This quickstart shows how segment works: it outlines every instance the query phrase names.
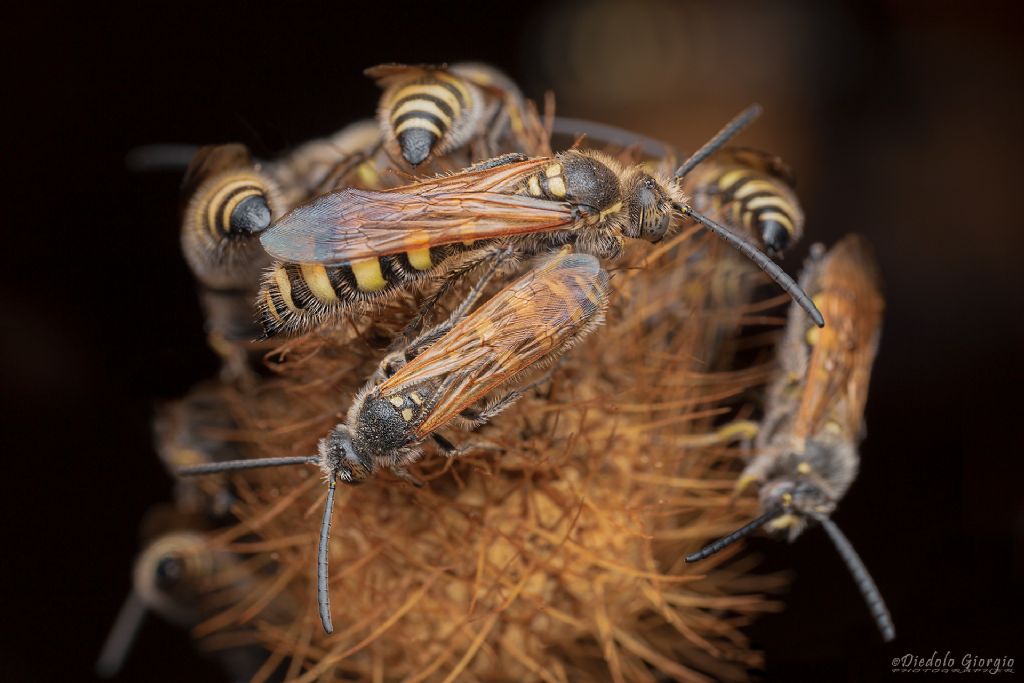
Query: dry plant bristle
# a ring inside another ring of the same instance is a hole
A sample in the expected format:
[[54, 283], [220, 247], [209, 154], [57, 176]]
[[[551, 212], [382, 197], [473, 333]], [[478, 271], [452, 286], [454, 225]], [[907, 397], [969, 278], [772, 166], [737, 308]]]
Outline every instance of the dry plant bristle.
[[[247, 630], [271, 655], [257, 678], [267, 677], [280, 663], [295, 680], [440, 681], [739, 681], [762, 662], [741, 631], [755, 616], [778, 607], [763, 594], [780, 588], [781, 577], [749, 576], [742, 562], [723, 563], [739, 550], [731, 547], [696, 568], [683, 564], [683, 556], [746, 520], [753, 511], [748, 501], [734, 500], [732, 490], [741, 450], [712, 431], [743, 391], [766, 380], [766, 367], [714, 373], [712, 348], [721, 328], [760, 310], [741, 301], [727, 310], [709, 306], [720, 252], [691, 233], [653, 255], [642, 247], [619, 263], [613, 274], [613, 306], [606, 325], [568, 354], [551, 380], [477, 433], [445, 432], [454, 443], [477, 442], [496, 447], [451, 461], [428, 449], [415, 474], [428, 483], [419, 491], [384, 473], [359, 487], [339, 489], [330, 548], [333, 636], [321, 632], [315, 608], [315, 554], [318, 519], [326, 491], [314, 467], [257, 470], [236, 475], [238, 527], [211, 537], [214, 546], [263, 559], [275, 572], [259, 589], [200, 625], [198, 633]], [[403, 328], [416, 302], [398, 300], [333, 332], [315, 334], [287, 343], [273, 378], [234, 397], [240, 431], [234, 436], [253, 456], [313, 454], [317, 440], [342, 418], [352, 398], [383, 355], [383, 343]]]

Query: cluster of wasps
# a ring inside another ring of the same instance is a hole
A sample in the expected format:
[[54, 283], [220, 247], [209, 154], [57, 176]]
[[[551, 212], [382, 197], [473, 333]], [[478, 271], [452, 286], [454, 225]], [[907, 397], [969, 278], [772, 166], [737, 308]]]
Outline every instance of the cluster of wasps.
[[[789, 170], [776, 156], [725, 145], [761, 113], [756, 104], [742, 112], [672, 173], [663, 172], [668, 162], [641, 136], [597, 124], [543, 116], [508, 77], [486, 64], [467, 63], [448, 66], [384, 65], [366, 71], [384, 89], [376, 117], [304, 145], [274, 161], [257, 160], [239, 144], [199, 148], [185, 172], [182, 246], [198, 282], [207, 314], [210, 343], [224, 359], [224, 382], [250, 382], [255, 360], [284, 337], [312, 332], [328, 333], [352, 313], [369, 315], [390, 298], [416, 291], [421, 307], [352, 400], [346, 418], [319, 441], [318, 452], [304, 456], [247, 459], [219, 441], [196, 437], [200, 427], [226, 420], [227, 410], [207, 387], [178, 404], [180, 428], [158, 432], [163, 458], [179, 479], [179, 503], [216, 516], [230, 514], [229, 486], [198, 487], [190, 477], [266, 467], [314, 465], [328, 484], [317, 553], [318, 608], [324, 631], [333, 632], [328, 585], [328, 546], [337, 483], [360, 484], [384, 468], [415, 487], [422, 485], [410, 470], [428, 442], [449, 458], [465, 451], [439, 432], [449, 426], [473, 430], [496, 418], [534, 385], [545, 380], [558, 358], [602, 324], [611, 296], [608, 270], [630, 240], [656, 243], [696, 222], [753, 261], [794, 299], [778, 350], [779, 372], [769, 389], [751, 460], [739, 482], [759, 484], [762, 516], [685, 559], [696, 562], [765, 525], [794, 539], [811, 522], [821, 523], [846, 561], [886, 640], [895, 632], [878, 590], [830, 516], [856, 475], [869, 375], [878, 344], [883, 302], [875, 260], [864, 238], [849, 236], [827, 252], [817, 244], [798, 284], [771, 260], [802, 237], [804, 220]], [[217, 563], [184, 561], [197, 546], [161, 539], [142, 555], [136, 575], [136, 601], [157, 612], [174, 601], [170, 588], [196, 584], [201, 578], [187, 570]], [[589, 146], [603, 142], [658, 158], [631, 164]], [[105, 670], [114, 670], [130, 640], [122, 635], [108, 643]], [[552, 133], [584, 132], [568, 150], [552, 152]], [[469, 292], [447, 309], [440, 303], [460, 290]], [[440, 322], [429, 323], [439, 310], [451, 310]], [[490, 285], [501, 287], [481, 304]]]

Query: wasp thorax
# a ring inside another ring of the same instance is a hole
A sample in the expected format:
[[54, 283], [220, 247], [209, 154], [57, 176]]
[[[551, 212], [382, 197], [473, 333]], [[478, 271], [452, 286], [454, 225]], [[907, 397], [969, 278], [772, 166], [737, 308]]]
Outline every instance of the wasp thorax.
[[657, 180], [645, 173], [636, 173], [625, 180], [623, 189], [624, 205], [627, 221], [623, 228], [623, 234], [628, 237], [643, 239], [654, 243], [663, 239], [668, 229], [673, 209], [673, 199]]
[[320, 467], [325, 477], [329, 480], [336, 478], [345, 483], [354, 484], [361, 483], [372, 475], [374, 471], [372, 459], [362, 455], [356, 450], [348, 428], [343, 425], [339, 425], [330, 431], [327, 436], [320, 440], [318, 444], [318, 450], [320, 457]]
[[591, 208], [594, 212], [603, 214], [616, 212], [621, 208], [622, 196], [621, 184], [616, 173], [603, 162], [587, 154], [571, 151], [559, 155], [565, 186], [564, 199], [573, 204]]

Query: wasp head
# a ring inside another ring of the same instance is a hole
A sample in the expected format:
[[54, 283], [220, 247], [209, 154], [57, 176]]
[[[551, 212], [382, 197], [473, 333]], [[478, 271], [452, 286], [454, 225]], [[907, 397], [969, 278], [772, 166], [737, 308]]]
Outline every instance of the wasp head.
[[763, 510], [778, 509], [783, 512], [768, 524], [768, 528], [777, 531], [785, 531], [790, 541], [795, 540], [806, 527], [810, 518], [825, 515], [830, 515], [836, 507], [836, 501], [823, 483], [819, 480], [805, 463], [799, 463], [792, 469], [769, 478], [760, 489], [760, 502]]
[[353, 445], [348, 428], [343, 425], [338, 425], [317, 443], [320, 457], [320, 467], [325, 477], [329, 480], [337, 479], [346, 484], [360, 484], [372, 475], [374, 471], [373, 460], [360, 455]]
[[623, 184], [624, 209], [628, 220], [622, 232], [628, 237], [642, 239], [655, 243], [663, 239], [669, 227], [675, 201], [664, 185], [648, 174], [639, 171], [626, 178]]

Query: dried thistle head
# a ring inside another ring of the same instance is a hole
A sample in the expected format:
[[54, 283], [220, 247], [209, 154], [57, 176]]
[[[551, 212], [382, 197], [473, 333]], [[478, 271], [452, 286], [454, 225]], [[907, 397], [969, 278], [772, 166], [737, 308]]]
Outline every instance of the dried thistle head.
[[[765, 379], [765, 369], [707, 373], [709, 331], [726, 312], [707, 308], [712, 269], [694, 267], [717, 256], [690, 233], [652, 249], [643, 248], [621, 260], [612, 277], [613, 303], [606, 326], [575, 348], [558, 367], [551, 383], [533, 392], [477, 433], [448, 434], [457, 443], [476, 442], [484, 448], [454, 461], [428, 452], [415, 473], [429, 485], [418, 491], [386, 474], [339, 492], [330, 549], [334, 634], [322, 633], [315, 601], [315, 547], [325, 488], [313, 467], [258, 470], [236, 476], [238, 526], [214, 536], [210, 543], [273, 567], [274, 577], [198, 629], [203, 633], [243, 629], [271, 654], [257, 680], [281, 666], [296, 680], [511, 681], [685, 681], [744, 680], [747, 668], [761, 664], [740, 629], [759, 614], [777, 607], [762, 594], [779, 586], [779, 578], [745, 576], [746, 562], [722, 563], [739, 549], [725, 552], [694, 569], [681, 558], [751, 515], [750, 501], [731, 499], [739, 451], [714, 434], [713, 422], [732, 398]], [[314, 453], [316, 441], [342, 418], [352, 399], [414, 309], [413, 301], [398, 300], [333, 332], [310, 335], [285, 345], [273, 378], [235, 397], [240, 440], [254, 456]]]

